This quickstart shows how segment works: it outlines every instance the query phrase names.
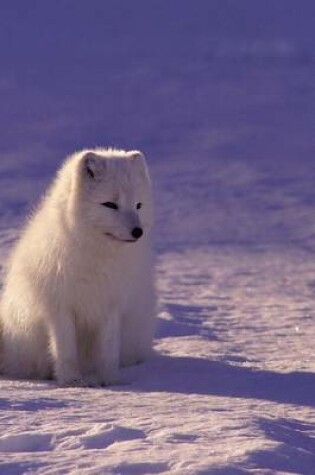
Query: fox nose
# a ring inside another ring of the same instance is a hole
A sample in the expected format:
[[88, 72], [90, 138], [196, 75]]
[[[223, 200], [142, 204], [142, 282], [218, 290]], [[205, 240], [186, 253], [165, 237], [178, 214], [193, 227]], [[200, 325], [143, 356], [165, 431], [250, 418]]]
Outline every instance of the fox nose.
[[137, 227], [132, 230], [131, 234], [135, 239], [139, 239], [143, 234], [143, 230], [141, 228]]

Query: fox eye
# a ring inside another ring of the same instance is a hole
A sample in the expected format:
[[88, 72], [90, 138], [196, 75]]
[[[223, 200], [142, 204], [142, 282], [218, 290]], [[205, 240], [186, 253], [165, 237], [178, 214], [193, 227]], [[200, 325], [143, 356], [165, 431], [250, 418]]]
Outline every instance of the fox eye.
[[140, 203], [138, 203], [137, 202], [136, 209], [141, 209], [142, 207], [142, 203], [138, 202]]
[[106, 203], [101, 203], [101, 205], [114, 210], [118, 210], [118, 205], [116, 203], [110, 202], [104, 202]]

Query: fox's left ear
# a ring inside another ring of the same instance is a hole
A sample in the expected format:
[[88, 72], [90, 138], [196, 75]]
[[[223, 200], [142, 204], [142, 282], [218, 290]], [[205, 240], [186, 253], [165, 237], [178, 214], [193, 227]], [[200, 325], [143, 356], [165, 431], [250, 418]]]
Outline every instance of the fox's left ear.
[[83, 176], [92, 181], [98, 181], [104, 173], [105, 169], [105, 161], [100, 159], [100, 157], [96, 152], [88, 151], [82, 155], [81, 160], [81, 169]]
[[133, 150], [133, 151], [126, 152], [128, 156], [138, 168], [141, 173], [147, 178], [148, 178], [148, 172], [145, 155], [141, 152], [137, 150]]
[[143, 161], [145, 162], [145, 158], [144, 154], [140, 151], [137, 150], [127, 151], [128, 158], [129, 156], [131, 159]]

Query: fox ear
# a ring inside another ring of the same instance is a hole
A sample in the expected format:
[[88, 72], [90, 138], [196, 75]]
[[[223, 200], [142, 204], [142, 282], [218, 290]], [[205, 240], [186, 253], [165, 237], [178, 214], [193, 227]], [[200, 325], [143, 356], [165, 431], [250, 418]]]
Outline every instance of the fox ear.
[[135, 150], [127, 152], [128, 157], [132, 160], [134, 164], [138, 169], [141, 174], [147, 179], [148, 179], [148, 171], [144, 154], [142, 152]]
[[127, 152], [128, 157], [134, 160], [145, 162], [145, 158], [144, 154], [140, 151], [136, 150], [132, 150], [132, 151]]
[[99, 157], [96, 153], [92, 152], [87, 152], [82, 156], [81, 161], [82, 165], [81, 168], [84, 176], [91, 180], [95, 180], [96, 181], [100, 179], [102, 174], [104, 170], [104, 161], [99, 159]]

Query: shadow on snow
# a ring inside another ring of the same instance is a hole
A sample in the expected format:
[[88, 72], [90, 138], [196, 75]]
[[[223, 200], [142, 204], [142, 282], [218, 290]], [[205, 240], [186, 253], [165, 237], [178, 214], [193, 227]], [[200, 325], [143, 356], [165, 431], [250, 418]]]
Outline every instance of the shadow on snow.
[[135, 390], [149, 392], [164, 392], [241, 398], [250, 399], [256, 399], [276, 402], [282, 404], [289, 404], [303, 406], [315, 407], [315, 374], [308, 372], [277, 373], [272, 371], [260, 370], [230, 365], [224, 362], [218, 362], [200, 358], [186, 357], [178, 357], [163, 355], [155, 358], [142, 367], [138, 367], [137, 380], [134, 384]]
[[[277, 444], [273, 447], [253, 451], [242, 464], [244, 469], [239, 466], [235, 465], [216, 468], [211, 468], [211, 474], [216, 475], [244, 475], [252, 472], [252, 470], [258, 470], [264, 473], [290, 473], [304, 475], [313, 475], [315, 464], [315, 425], [291, 419], [274, 419], [260, 418], [257, 422], [258, 429], [263, 431], [266, 437]], [[203, 475], [201, 471], [198, 475]]]
[[257, 421], [259, 427], [269, 439], [279, 443], [276, 447], [259, 451], [255, 451], [248, 456], [248, 463], [251, 467], [274, 471], [293, 473], [298, 473], [302, 475], [313, 475], [315, 464], [315, 425], [291, 419], [267, 419], [263, 418]]

